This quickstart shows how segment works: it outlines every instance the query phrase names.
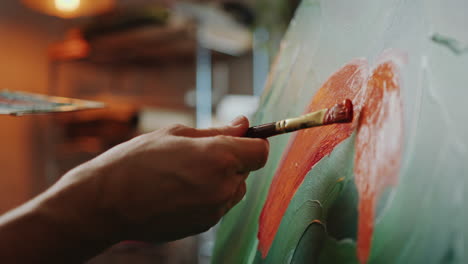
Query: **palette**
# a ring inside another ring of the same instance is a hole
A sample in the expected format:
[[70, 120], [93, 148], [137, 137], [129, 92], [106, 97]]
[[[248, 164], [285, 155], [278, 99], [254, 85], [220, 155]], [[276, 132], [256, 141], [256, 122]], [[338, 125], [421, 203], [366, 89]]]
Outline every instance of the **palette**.
[[91, 101], [75, 99], [63, 97], [47, 96], [45, 95], [22, 92], [4, 90], [0, 92], [0, 114], [9, 115], [15, 115], [38, 114], [58, 112], [64, 112], [77, 111], [81, 110], [102, 108], [106, 105], [102, 103]]

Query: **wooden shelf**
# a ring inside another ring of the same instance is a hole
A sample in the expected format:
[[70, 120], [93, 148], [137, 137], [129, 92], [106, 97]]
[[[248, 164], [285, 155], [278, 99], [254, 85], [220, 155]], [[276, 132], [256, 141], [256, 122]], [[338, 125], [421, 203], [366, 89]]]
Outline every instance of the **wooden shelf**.
[[213, 52], [213, 58], [218, 59], [230, 58], [229, 54], [239, 56], [250, 51], [252, 43], [252, 36], [247, 26], [237, 21], [231, 13], [225, 11], [220, 7], [215, 7], [211, 5], [181, 3], [171, 10], [155, 6], [146, 8], [128, 9], [118, 9], [101, 17], [96, 17], [93, 22], [78, 29], [70, 30], [64, 40], [50, 45], [49, 56], [52, 61], [84, 61], [99, 64], [111, 64], [115, 66], [142, 65], [146, 66], [170, 63], [193, 62], [196, 56], [198, 41], [208, 48], [220, 52]]
[[111, 34], [88, 41], [81, 37], [79, 33], [75, 32], [69, 35], [66, 40], [52, 45], [49, 50], [49, 57], [55, 61], [62, 61], [85, 60], [96, 63], [108, 64], [113, 63], [121, 64], [130, 63], [141, 63], [156, 62], [171, 59], [182, 59], [193, 55], [196, 43], [191, 30], [183, 27], [170, 28], [157, 26], [147, 26], [137, 29]]
[[[77, 61], [83, 61], [96, 64], [107, 65], [111, 65], [115, 67], [124, 66], [154, 66], [171, 63], [193, 63], [195, 59], [197, 46], [196, 33], [196, 28], [189, 26], [146, 26], [137, 29], [111, 34], [102, 37], [98, 37], [89, 42], [84, 39], [78, 31], [72, 31], [65, 40], [51, 45], [49, 49], [49, 56], [52, 61], [64, 62]], [[215, 52], [213, 54], [214, 59], [222, 60], [232, 57], [221, 53]]]

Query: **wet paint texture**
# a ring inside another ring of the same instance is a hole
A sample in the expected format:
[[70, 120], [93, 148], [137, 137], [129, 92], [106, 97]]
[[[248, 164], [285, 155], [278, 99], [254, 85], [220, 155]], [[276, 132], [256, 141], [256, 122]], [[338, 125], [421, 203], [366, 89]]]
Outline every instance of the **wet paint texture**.
[[264, 207], [260, 216], [258, 237], [259, 241], [259, 250], [264, 258], [267, 256], [283, 217], [292, 198], [303, 181], [305, 176], [324, 156], [329, 155], [334, 148], [345, 139], [349, 137], [358, 124], [356, 143], [356, 152], [354, 169], [356, 185], [359, 193], [358, 246], [357, 255], [361, 263], [365, 263], [369, 256], [375, 218], [376, 203], [386, 187], [396, 185], [400, 168], [402, 133], [402, 114], [398, 70], [396, 64], [389, 60], [381, 63], [367, 77], [367, 63], [363, 60], [356, 60], [341, 68], [328, 79], [314, 97], [307, 111], [314, 111], [323, 107], [327, 104], [333, 104], [332, 99], [352, 98], [355, 103], [355, 116], [359, 119], [350, 124], [343, 124], [301, 131], [293, 138], [275, 175]]
[[[305, 176], [311, 169], [316, 164], [325, 156], [330, 154], [337, 145], [350, 136], [355, 128], [356, 122], [348, 124], [337, 124], [331, 125], [317, 129], [308, 129], [299, 131], [291, 142], [281, 163], [279, 168], [276, 172], [271, 185], [266, 202], [260, 215], [258, 236], [259, 242], [259, 249], [263, 257], [266, 257], [274, 239], [282, 218], [292, 198], [303, 181]], [[306, 113], [315, 111], [332, 106], [337, 103], [341, 102], [345, 99], [351, 99], [354, 103], [355, 112], [358, 114], [361, 108], [363, 96], [361, 89], [365, 80], [367, 63], [364, 60], [358, 59], [344, 66], [336, 72], [326, 81], [315, 95], [307, 109]]]
[[350, 136], [333, 149], [333, 151], [319, 162], [308, 172], [299, 188], [289, 204], [285, 214], [282, 219], [275, 238], [266, 258], [262, 258], [260, 252], [253, 263], [315, 263], [322, 251], [324, 240], [328, 235], [328, 231], [332, 224], [329, 220], [329, 209], [349, 186], [353, 184], [353, 169], [355, 133]]
[[[390, 1], [354, 0], [325, 1], [303, 0], [281, 46], [281, 51], [273, 68], [253, 124], [262, 124], [302, 114], [309, 106], [313, 97], [330, 76], [353, 58], [366, 57], [372, 66], [368, 68], [362, 90], [377, 102], [377, 109], [396, 109], [384, 98], [399, 95], [391, 91], [399, 85], [403, 112], [401, 159], [392, 161], [392, 153], [398, 150], [389, 149], [385, 158], [390, 160], [388, 164], [380, 162], [363, 163], [372, 156], [368, 152], [383, 153], [380, 148], [393, 145], [380, 145], [383, 141], [376, 136], [372, 139], [363, 136], [365, 130], [374, 135], [382, 135], [392, 141], [399, 138], [393, 129], [378, 126], [379, 120], [386, 120], [384, 124], [393, 124], [396, 116], [386, 116], [363, 114], [360, 131], [356, 128], [352, 134], [316, 163], [307, 174], [289, 203], [285, 203], [285, 212], [265, 258], [259, 250], [260, 215], [267, 199], [274, 178], [285, 159], [295, 135], [287, 134], [271, 138], [269, 160], [264, 169], [254, 172], [248, 179], [247, 197], [224, 217], [218, 232], [212, 263], [267, 264], [287, 263], [354, 264], [366, 262], [370, 264], [421, 263], [428, 264], [451, 263], [468, 263], [466, 246], [468, 239], [466, 200], [466, 186], [468, 171], [468, 126], [466, 114], [468, 54], [461, 49], [466, 43], [467, 8], [468, 2], [464, 0], [443, 1], [439, 0]], [[382, 61], [381, 52], [390, 48], [401, 51], [408, 55], [408, 63], [396, 69], [394, 56]], [[398, 161], [401, 166], [395, 175], [391, 173]], [[263, 219], [269, 218], [270, 214], [263, 210]], [[394, 78], [385, 77], [388, 72], [394, 73]], [[311, 224], [317, 218], [323, 225]], [[280, 218], [278, 213], [273, 210], [271, 216]], [[385, 131], [392, 131], [391, 137]]]
[[376, 213], [376, 208], [379, 198], [387, 186], [396, 186], [400, 167], [402, 136], [402, 115], [399, 80], [397, 66], [390, 60], [377, 66], [368, 80], [366, 92], [367, 98], [361, 113], [356, 141], [356, 150], [354, 171], [355, 175], [355, 181], [359, 194], [358, 245], [358, 257], [361, 263], [367, 262], [370, 251]]

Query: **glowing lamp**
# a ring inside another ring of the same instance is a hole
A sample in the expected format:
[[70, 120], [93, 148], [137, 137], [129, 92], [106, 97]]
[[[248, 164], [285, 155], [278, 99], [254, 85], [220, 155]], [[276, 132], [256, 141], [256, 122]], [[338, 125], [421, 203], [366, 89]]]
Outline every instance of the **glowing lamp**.
[[114, 7], [114, 0], [22, 0], [23, 4], [30, 8], [35, 10], [46, 14], [63, 18], [71, 18], [94, 15], [104, 12]]

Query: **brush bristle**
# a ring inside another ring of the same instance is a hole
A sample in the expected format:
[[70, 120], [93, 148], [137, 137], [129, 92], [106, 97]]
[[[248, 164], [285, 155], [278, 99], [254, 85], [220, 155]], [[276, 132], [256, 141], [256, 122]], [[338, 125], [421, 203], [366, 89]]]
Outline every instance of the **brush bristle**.
[[334, 106], [328, 109], [327, 113], [325, 115], [323, 124], [343, 123], [347, 123], [352, 121], [353, 119], [353, 105], [351, 100], [347, 99], [341, 103], [337, 104]]

